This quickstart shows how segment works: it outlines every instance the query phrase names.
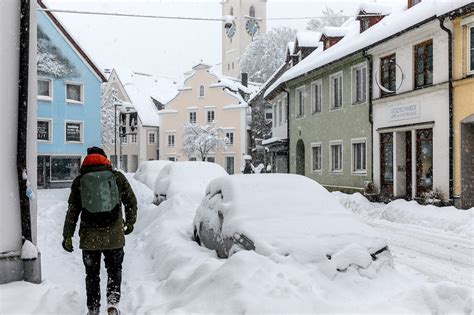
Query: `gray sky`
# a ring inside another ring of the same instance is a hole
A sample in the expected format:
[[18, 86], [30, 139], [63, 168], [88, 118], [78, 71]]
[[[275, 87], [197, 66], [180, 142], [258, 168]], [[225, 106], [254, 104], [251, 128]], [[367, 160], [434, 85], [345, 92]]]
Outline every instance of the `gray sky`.
[[[221, 42], [222, 22], [164, 20], [56, 13], [65, 26], [97, 64], [102, 68], [113, 67], [125, 68], [136, 71], [148, 72], [159, 76], [179, 78], [196, 63], [202, 60], [211, 64], [219, 64], [221, 60]], [[61, 9], [97, 11], [172, 16], [186, 16], [212, 18], [221, 18], [221, 0], [48, 0], [46, 2], [50, 8]], [[360, 1], [342, 0], [269, 0], [267, 6], [267, 14], [269, 18], [282, 17], [296, 17], [319, 16], [326, 5], [346, 15], [354, 14]], [[267, 21], [268, 29], [280, 25], [287, 25], [303, 31], [308, 20], [284, 20], [282, 21]], [[377, 2], [385, 3], [402, 2], [406, 0], [378, 0]]]

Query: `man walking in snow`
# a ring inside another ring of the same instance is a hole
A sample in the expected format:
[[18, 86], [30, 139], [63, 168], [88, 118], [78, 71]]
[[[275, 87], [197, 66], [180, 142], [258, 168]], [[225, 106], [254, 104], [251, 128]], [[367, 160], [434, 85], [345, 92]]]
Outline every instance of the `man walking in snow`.
[[[130, 234], [136, 221], [137, 211], [137, 201], [132, 189], [124, 175], [120, 172], [112, 170], [111, 164], [103, 150], [97, 147], [92, 147], [87, 149], [87, 156], [81, 165], [80, 174], [72, 183], [70, 196], [68, 201], [69, 205], [64, 224], [62, 246], [68, 253], [73, 251], [72, 239], [80, 214], [81, 218], [79, 233], [83, 259], [86, 273], [86, 287], [88, 314], [99, 314], [100, 306], [100, 261], [103, 254], [108, 276], [107, 287], [108, 314], [119, 314], [118, 307], [121, 294], [122, 264], [124, 256], [125, 235]], [[122, 214], [122, 203], [125, 207], [125, 221]]]

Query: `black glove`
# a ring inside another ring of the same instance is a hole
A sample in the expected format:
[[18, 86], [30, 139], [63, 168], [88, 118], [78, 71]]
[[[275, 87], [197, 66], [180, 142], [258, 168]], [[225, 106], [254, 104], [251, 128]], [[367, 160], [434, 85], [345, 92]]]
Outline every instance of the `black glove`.
[[73, 251], [72, 237], [65, 237], [63, 240], [62, 245], [63, 249], [69, 253]]
[[124, 223], [124, 234], [127, 235], [131, 233], [133, 231], [134, 227], [133, 225], [128, 223]]

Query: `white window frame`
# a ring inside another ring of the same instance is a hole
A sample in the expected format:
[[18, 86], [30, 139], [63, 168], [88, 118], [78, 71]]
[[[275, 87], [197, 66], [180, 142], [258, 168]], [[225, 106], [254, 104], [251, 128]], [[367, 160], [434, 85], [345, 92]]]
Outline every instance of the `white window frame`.
[[[167, 146], [170, 148], [174, 148], [176, 145], [176, 137], [174, 133], [171, 133], [167, 135]], [[169, 140], [173, 139], [172, 140], [172, 141]]]
[[[323, 151], [322, 142], [314, 142], [316, 143], [311, 143], [311, 169], [312, 173], [321, 174], [323, 171]], [[320, 165], [320, 169], [315, 169], [313, 168], [314, 164], [314, 160], [313, 149], [315, 147], [319, 147], [320, 149], [320, 159], [321, 157]]]
[[[80, 82], [66, 81], [65, 84], [65, 95], [66, 103], [75, 104], [84, 104], [84, 83]], [[73, 85], [80, 86], [80, 91], [81, 99], [80, 101], [69, 99], [67, 97], [67, 86], [69, 85]]]
[[38, 122], [41, 121], [47, 121], [49, 125], [48, 124], [48, 128], [49, 140], [41, 140], [37, 139], [38, 142], [41, 143], [52, 143], [53, 141], [53, 132], [52, 134], [53, 128], [53, 119], [49, 118], [39, 118], [38, 116], [37, 120]]
[[[356, 105], [365, 104], [367, 103], [368, 95], [368, 69], [367, 64], [364, 62], [359, 64], [355, 65], [351, 68], [351, 96], [352, 100], [351, 101], [352, 105]], [[361, 70], [365, 69], [365, 89], [363, 89], [365, 97], [363, 101], [358, 101], [356, 100], [357, 96], [357, 90], [358, 88], [356, 82], [356, 74], [358, 70], [363, 71]]]
[[[206, 123], [214, 123], [216, 121], [215, 114], [215, 110], [213, 109], [207, 109], [206, 112]], [[213, 112], [213, 116], [214, 116], [212, 121], [209, 120], [209, 113], [212, 112]]]
[[53, 80], [51, 79], [39, 77], [38, 76], [37, 81], [48, 81], [49, 85], [49, 95], [47, 96], [41, 95], [37, 95], [37, 99], [39, 100], [46, 101], [52, 101], [53, 99]]
[[273, 126], [274, 128], [277, 127], [277, 103], [275, 103], [275, 105], [274, 103], [272, 107], [273, 109], [273, 114], [272, 118], [273, 122]]
[[[320, 79], [311, 83], [311, 112], [313, 115], [317, 115], [322, 113], [322, 80]], [[316, 105], [314, 91], [315, 93], [314, 88], [316, 86], [318, 86], [319, 92], [319, 111], [316, 111]]]
[[136, 144], [137, 142], [137, 134], [131, 134], [131, 142], [132, 144]]
[[[84, 142], [84, 128], [85, 126], [84, 121], [72, 120], [65, 120], [64, 123], [64, 140], [66, 144], [83, 144]], [[67, 141], [67, 131], [66, 133], [68, 123], [75, 123], [75, 124], [79, 123], [81, 126], [81, 130], [80, 134], [81, 140], [79, 141]]]
[[[198, 98], [204, 98], [205, 96], [205, 87], [204, 85], [200, 85], [198, 89]], [[202, 91], [202, 95], [201, 93]]]
[[[197, 111], [193, 110], [188, 112], [189, 123], [194, 124], [197, 122]], [[191, 115], [194, 114], [194, 121], [190, 118], [192, 118]]]
[[128, 135], [125, 135], [120, 137], [121, 139], [121, 144], [124, 145], [128, 145]]
[[[149, 131], [147, 134], [147, 141], [148, 145], [155, 145], [157, 142], [157, 132], [155, 131]], [[154, 134], [152, 135], [154, 135], [154, 140], [152, 143], [150, 140], [150, 135]]]
[[[353, 175], [366, 175], [367, 173], [367, 138], [353, 138], [355, 139], [351, 139], [351, 170]], [[355, 161], [355, 157], [354, 146], [356, 144], [365, 144], [365, 170], [355, 170], [354, 165]]]
[[[273, 105], [271, 108], [267, 107], [265, 109], [265, 119], [268, 123], [269, 122], [271, 121], [273, 125]], [[267, 113], [270, 112], [272, 113], [272, 118], [270, 119], [267, 118]]]
[[[343, 173], [344, 165], [343, 160], [344, 162], [344, 151], [343, 140], [334, 140], [329, 142], [329, 169], [330, 173], [335, 174], [341, 174]], [[334, 170], [333, 168], [332, 151], [332, 147], [338, 145], [342, 146], [341, 147], [341, 156], [340, 160], [341, 168], [340, 170]]]
[[[225, 135], [229, 140], [228, 146], [229, 145], [231, 146], [234, 145], [235, 141], [235, 135], [234, 131], [229, 130], [228, 132], [226, 129], [225, 134]], [[231, 139], [228, 137], [227, 136], [228, 134], [232, 134], [232, 142]]]
[[472, 55], [471, 45], [473, 44], [471, 41], [471, 31], [474, 31], [474, 24], [469, 24], [471, 25], [467, 25], [467, 48], [468, 49], [467, 56], [468, 60], [467, 61], [467, 74], [469, 75], [473, 75], [474, 73], [474, 68], [472, 69], [470, 69], [471, 63], [471, 53]]
[[284, 95], [282, 98], [282, 110], [283, 116], [284, 118], [282, 119], [283, 123], [287, 123], [288, 118], [287, 115], [287, 108], [288, 104], [287, 99], [287, 95]]
[[[301, 119], [305, 117], [305, 98], [306, 86], [302, 86], [298, 88], [297, 88], [295, 92], [295, 115], [296, 119]], [[302, 111], [302, 113], [299, 113], [300, 104], [300, 100], [299, 93], [302, 92], [302, 101], [303, 103], [301, 107]]]
[[[343, 102], [344, 96], [344, 88], [343, 79], [344, 81], [343, 71], [339, 71], [339, 72], [333, 74], [329, 76], [329, 80], [330, 100], [330, 111], [337, 111], [343, 109], [344, 101]], [[340, 77], [340, 87], [341, 93], [340, 98], [341, 102], [341, 106], [336, 108], [335, 105], [335, 97], [333, 85], [333, 79], [338, 78]]]
[[278, 126], [282, 125], [283, 123], [283, 114], [282, 103], [282, 99], [279, 99], [277, 103], [278, 113]]

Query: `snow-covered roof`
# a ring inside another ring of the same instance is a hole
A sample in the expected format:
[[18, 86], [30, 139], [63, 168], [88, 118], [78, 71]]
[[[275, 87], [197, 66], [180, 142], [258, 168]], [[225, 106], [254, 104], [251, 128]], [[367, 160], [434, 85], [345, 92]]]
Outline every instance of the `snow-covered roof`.
[[389, 6], [377, 3], [369, 2], [364, 2], [359, 5], [359, 13], [367, 14], [372, 15], [389, 15], [392, 11], [392, 10], [391, 6]]
[[349, 31], [351, 29], [344, 27], [335, 27], [327, 26], [323, 28], [323, 32], [321, 33], [327, 37], [342, 37], [346, 35]]
[[121, 69], [120, 70], [116, 70], [132, 103], [137, 112], [142, 124], [146, 126], [159, 126], [159, 121], [158, 110], [152, 99], [152, 98], [164, 104], [171, 98], [175, 96], [177, 92], [175, 85], [170, 80], [158, 79], [151, 74]]
[[318, 47], [321, 37], [322, 34], [320, 32], [308, 31], [302, 31], [297, 33], [296, 38], [299, 47], [308, 47], [313, 48]]
[[[376, 24], [361, 34], [358, 25], [359, 21], [353, 21], [353, 27], [348, 27], [348, 33], [338, 43], [326, 50], [321, 52], [316, 51], [283, 74], [265, 93], [265, 97], [282, 84], [316, 69], [363, 49], [381, 42], [389, 37], [409, 28], [419, 23], [432, 19], [473, 2], [469, 0], [455, 0], [451, 1], [437, 0], [425, 0], [418, 4], [407, 10], [406, 5], [394, 7], [391, 14], [385, 17], [382, 22]], [[337, 32], [330, 29], [330, 34], [342, 34]]]
[[287, 47], [287, 54], [288, 52], [291, 56], [292, 55], [294, 54], [295, 46], [296, 43], [293, 40], [292, 42], [288, 42]]

